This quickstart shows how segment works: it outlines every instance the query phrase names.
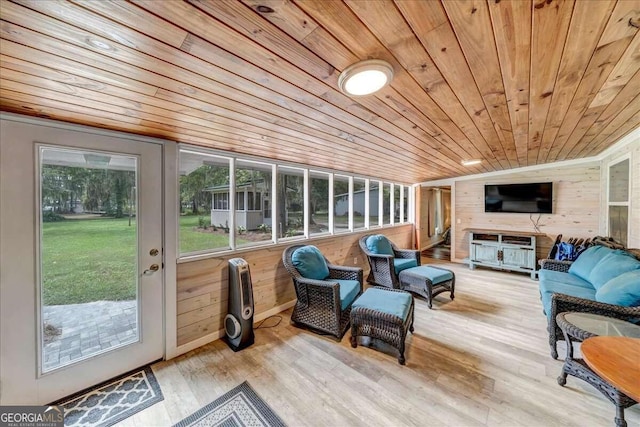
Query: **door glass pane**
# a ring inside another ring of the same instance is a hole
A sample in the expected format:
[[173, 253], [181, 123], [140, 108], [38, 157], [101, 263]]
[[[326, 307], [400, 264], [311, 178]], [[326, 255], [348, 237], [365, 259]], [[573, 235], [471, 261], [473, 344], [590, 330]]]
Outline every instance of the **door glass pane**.
[[259, 242], [272, 241], [272, 206], [271, 202], [272, 168], [271, 164], [266, 164], [242, 160], [237, 160], [235, 172], [236, 190], [246, 201], [246, 209], [236, 212], [236, 247], [243, 247], [251, 246]]
[[365, 224], [364, 216], [365, 214], [365, 179], [354, 178], [354, 195], [353, 193], [354, 201], [354, 230], [364, 228]]
[[349, 178], [345, 176], [335, 175], [334, 176], [334, 232], [343, 232], [349, 230]]
[[137, 260], [138, 248], [136, 183], [137, 179], [137, 157], [76, 150], [41, 147], [40, 152], [41, 233], [40, 250], [41, 319], [42, 371], [46, 372], [139, 340], [138, 313], [138, 273]]
[[329, 197], [329, 175], [321, 172], [310, 171], [310, 194], [309, 198], [310, 202], [309, 213], [310, 217], [309, 222], [309, 231], [311, 235], [324, 233], [329, 231], [328, 219]]
[[179, 238], [180, 254], [184, 254], [209, 250], [224, 250], [230, 248], [229, 229], [229, 159], [205, 154], [186, 151], [180, 151], [180, 215]]
[[627, 246], [628, 226], [628, 206], [609, 206], [609, 236], [613, 238], [617, 241]]
[[609, 168], [609, 202], [627, 202], [629, 199], [629, 158], [614, 165]]
[[279, 238], [291, 237], [304, 235], [304, 175], [302, 169], [278, 167], [278, 212]]

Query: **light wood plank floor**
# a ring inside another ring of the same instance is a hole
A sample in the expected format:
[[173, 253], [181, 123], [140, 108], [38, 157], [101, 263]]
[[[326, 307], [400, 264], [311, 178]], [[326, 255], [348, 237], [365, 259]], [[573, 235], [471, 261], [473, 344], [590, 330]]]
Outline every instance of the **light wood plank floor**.
[[[449, 266], [457, 275], [456, 300], [450, 301], [447, 293], [437, 296], [433, 311], [429, 310], [425, 301], [416, 298], [415, 334], [407, 336], [407, 366], [400, 366], [395, 356], [360, 346], [355, 350], [349, 346], [349, 331], [340, 343], [291, 326], [290, 311], [282, 313], [283, 321], [277, 328], [256, 330], [256, 344], [238, 353], [232, 352], [223, 341], [217, 341], [172, 360], [155, 364], [153, 368], [165, 396], [165, 400], [122, 422], [122, 426], [172, 425], [247, 379], [260, 396], [291, 426], [609, 426], [613, 426], [614, 406], [587, 384], [570, 376], [564, 388], [555, 383], [563, 362], [550, 359], [545, 321], [539, 298], [537, 282], [524, 275], [481, 269], [470, 271], [466, 266], [433, 260], [423, 260]], [[628, 426], [640, 426], [640, 404], [626, 411]]]

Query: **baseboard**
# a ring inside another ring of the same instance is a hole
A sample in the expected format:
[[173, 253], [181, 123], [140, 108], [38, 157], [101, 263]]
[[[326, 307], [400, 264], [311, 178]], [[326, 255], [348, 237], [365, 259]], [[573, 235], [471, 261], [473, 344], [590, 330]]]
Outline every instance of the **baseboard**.
[[[219, 339], [225, 336], [225, 332], [222, 328], [221, 330], [216, 331], [176, 348], [174, 354], [167, 355], [167, 360], [171, 359], [214, 341]], [[293, 300], [284, 304], [258, 314], [254, 318], [254, 323], [259, 322], [267, 318], [290, 308], [294, 306], [297, 300]]]

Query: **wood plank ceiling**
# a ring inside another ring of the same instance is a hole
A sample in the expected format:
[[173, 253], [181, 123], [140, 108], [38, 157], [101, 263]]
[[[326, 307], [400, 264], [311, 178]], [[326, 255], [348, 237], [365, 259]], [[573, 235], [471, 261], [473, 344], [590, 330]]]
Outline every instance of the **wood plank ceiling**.
[[[307, 164], [408, 183], [591, 156], [598, 153], [640, 125], [640, 0], [426, 1], [370, 0], [114, 1], [0, 1], [1, 28], [0, 105], [2, 110], [136, 133], [242, 153]], [[361, 98], [346, 97], [337, 88], [338, 73], [352, 63], [369, 58], [382, 58], [394, 66], [394, 82], [375, 95]], [[463, 167], [461, 160], [482, 158], [480, 166]]]

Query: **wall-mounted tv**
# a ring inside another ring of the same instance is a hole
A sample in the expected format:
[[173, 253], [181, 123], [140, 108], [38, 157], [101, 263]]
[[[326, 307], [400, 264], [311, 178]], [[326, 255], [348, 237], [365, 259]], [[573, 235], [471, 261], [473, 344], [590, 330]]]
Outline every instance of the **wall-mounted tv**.
[[542, 183], [504, 184], [485, 185], [485, 212], [535, 213], [552, 213], [553, 185], [552, 181]]

